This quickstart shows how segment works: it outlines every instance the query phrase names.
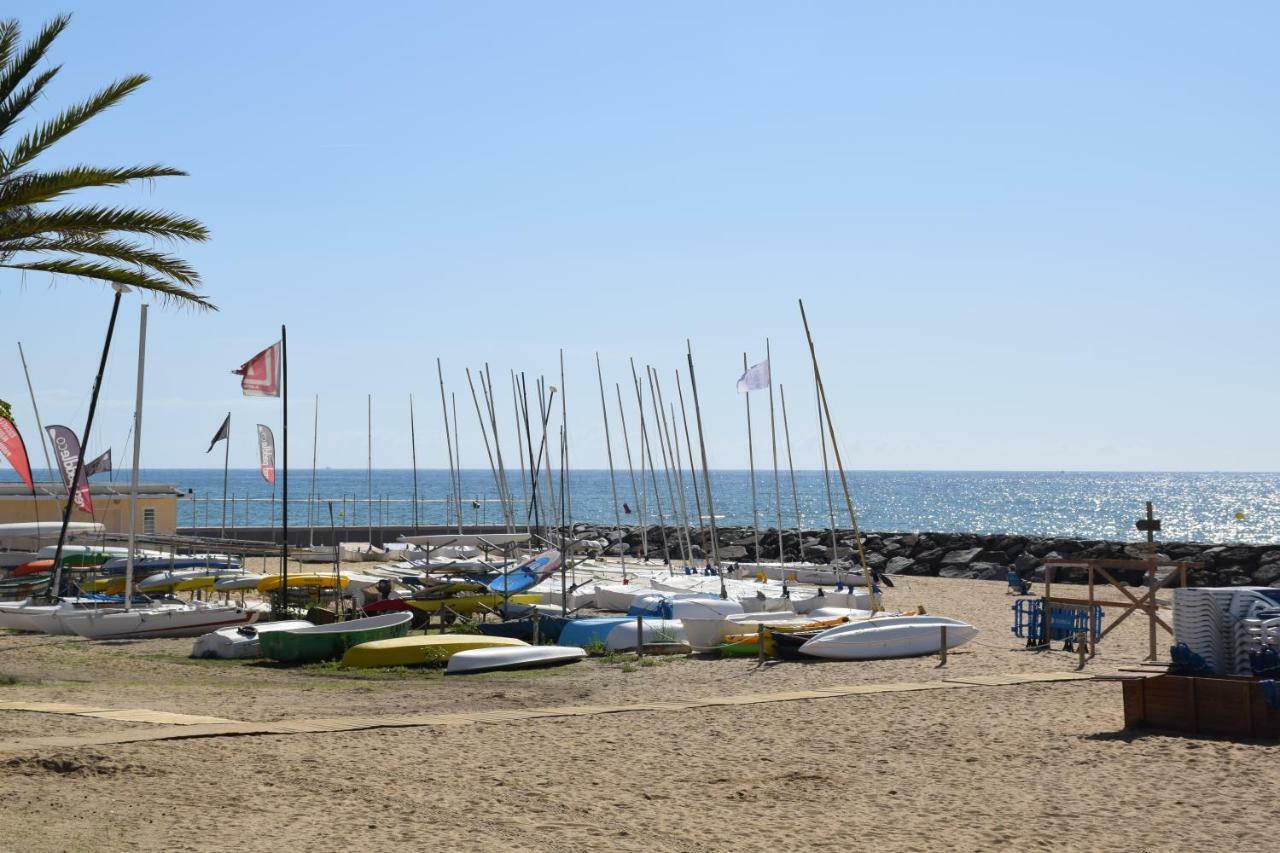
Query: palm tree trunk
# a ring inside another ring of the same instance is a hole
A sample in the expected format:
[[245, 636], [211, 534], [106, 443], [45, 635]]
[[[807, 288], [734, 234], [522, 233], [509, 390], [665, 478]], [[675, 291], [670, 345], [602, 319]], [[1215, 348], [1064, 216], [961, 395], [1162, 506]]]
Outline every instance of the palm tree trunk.
[[113, 335], [122, 295], [128, 289], [123, 286], [116, 286], [110, 317], [99, 366], [93, 387], [85, 426], [80, 441], [80, 449], [74, 474], [69, 488], [54, 558], [54, 569], [55, 573], [52, 596], [59, 596], [61, 589], [61, 558], [74, 501], [75, 491], [82, 473], [102, 381]]

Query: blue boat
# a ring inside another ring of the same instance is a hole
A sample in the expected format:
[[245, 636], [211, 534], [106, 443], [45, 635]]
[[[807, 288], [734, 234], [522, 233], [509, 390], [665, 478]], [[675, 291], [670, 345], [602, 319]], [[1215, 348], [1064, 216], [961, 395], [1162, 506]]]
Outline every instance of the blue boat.
[[492, 580], [487, 586], [490, 591], [497, 594], [517, 594], [532, 587], [553, 573], [561, 565], [561, 553], [556, 550], [549, 550], [536, 555], [509, 572]]
[[629, 616], [641, 616], [665, 619], [673, 619], [672, 598], [661, 593], [655, 593], [650, 595], [635, 596], [627, 612]]
[[[476, 627], [483, 635], [508, 637], [533, 642], [533, 619], [525, 617], [501, 622], [481, 623]], [[564, 627], [572, 621], [560, 616], [539, 615], [538, 624], [538, 639], [540, 643], [547, 641], [555, 642], [559, 640]]]
[[[174, 570], [187, 570], [207, 568], [213, 571], [223, 571], [232, 572], [241, 570], [240, 560], [211, 557], [150, 557], [134, 560], [134, 570], [136, 575]], [[118, 557], [106, 561], [99, 569], [101, 573], [109, 575], [122, 575], [126, 573], [127, 563], [126, 558]]]
[[595, 617], [571, 620], [563, 627], [557, 645], [585, 647], [593, 643], [603, 643], [611, 631], [619, 625], [634, 621], [629, 617]]

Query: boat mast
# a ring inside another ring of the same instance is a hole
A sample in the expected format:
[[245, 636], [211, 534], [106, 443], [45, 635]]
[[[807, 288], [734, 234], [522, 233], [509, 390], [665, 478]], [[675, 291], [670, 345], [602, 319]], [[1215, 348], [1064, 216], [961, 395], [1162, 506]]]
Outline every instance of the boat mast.
[[373, 544], [373, 515], [372, 492], [372, 421], [371, 394], [367, 394], [367, 401], [367, 509], [368, 541], [371, 550]]
[[464, 521], [463, 506], [463, 499], [461, 494], [462, 484], [461, 440], [458, 428], [456, 400], [456, 393], [450, 392], [453, 421], [453, 430], [454, 450], [456, 465], [456, 484], [455, 491], [457, 506], [458, 532], [462, 534]]
[[718, 549], [718, 537], [706, 449], [698, 395], [696, 385], [696, 378], [690, 342], [687, 338], [687, 359], [692, 393], [695, 411], [695, 420], [698, 432], [704, 484], [706, 492], [711, 544], [713, 559], [720, 581], [720, 599], [727, 599], [727, 591], [724, 579], [724, 574], [720, 564]]
[[419, 505], [418, 472], [416, 460], [416, 431], [413, 396], [411, 392], [409, 396], [410, 432], [411, 442], [412, 477], [413, 497], [413, 506], [411, 514], [412, 524], [415, 534], [419, 529], [419, 520], [418, 515]]
[[[756, 481], [755, 476], [750, 395], [749, 387], [744, 393], [748, 443], [750, 490], [752, 502], [753, 532], [754, 551], [753, 559], [758, 565], [762, 561], [759, 542], [759, 524]], [[744, 373], [749, 369], [747, 354], [743, 352], [743, 363]]]
[[[309, 547], [314, 547], [315, 518], [316, 478], [318, 451], [318, 395], [316, 393], [314, 403], [313, 426], [313, 454], [310, 489], [308, 506]], [[336, 550], [337, 540], [332, 543]]]
[[804, 538], [801, 531], [803, 527], [798, 500], [798, 492], [792, 453], [792, 446], [789, 431], [789, 426], [784, 386], [779, 384], [780, 405], [781, 405], [786, 450], [791, 489], [793, 494], [793, 506], [795, 514], [797, 536], [799, 541], [801, 563], [805, 561], [806, 557], [805, 553]]
[[[489, 440], [487, 428], [480, 408], [471, 373], [470, 368], [464, 368], [478, 421], [481, 431], [487, 458], [494, 481], [500, 503], [504, 508], [504, 518], [505, 516], [505, 504], [502, 479], [501, 481]], [[483, 389], [483, 375], [481, 375], [481, 383]]]
[[[641, 561], [648, 562], [648, 531], [645, 522], [644, 503], [642, 497], [642, 490], [638, 488], [634, 468], [629, 442], [629, 437], [624, 408], [619, 383], [615, 383], [615, 388], [619, 413], [619, 417], [622, 427], [624, 439], [624, 445], [633, 494], [633, 499], [636, 503], [636, 510], [642, 533], [641, 550]], [[644, 479], [642, 474], [641, 483]]]
[[641, 388], [635, 368], [634, 359], [631, 359], [631, 367], [640, 423], [641, 459], [641, 478], [643, 482], [644, 466], [647, 457], [657, 514], [661, 540], [664, 554], [664, 564], [670, 567], [670, 552], [660, 492], [657, 484], [656, 475], [647, 428]]
[[515, 372], [512, 369], [511, 374], [513, 407], [515, 420], [516, 443], [518, 451], [518, 457], [520, 468], [521, 501], [526, 510], [526, 533], [533, 534], [529, 524], [529, 498], [527, 486], [524, 444], [520, 440], [521, 409], [519, 402]]
[[571, 476], [570, 478], [571, 465], [569, 457], [569, 449], [567, 419], [567, 398], [565, 374], [564, 351], [562, 347], [559, 352], [560, 370], [560, 384], [559, 388], [561, 400], [562, 428], [564, 432], [564, 438], [562, 444], [562, 471], [561, 476], [564, 484], [565, 496], [565, 506], [564, 515], [567, 520], [571, 520], [573, 516], [572, 493]]
[[701, 493], [695, 468], [695, 463], [681, 381], [679, 371], [675, 370], [675, 374], [686, 449], [687, 447], [690, 476], [690, 484], [694, 497], [700, 538], [704, 548], [704, 561], [708, 559], [706, 532], [701, 503]]
[[777, 443], [772, 371], [771, 350], [769, 340], [766, 336], [766, 363], [769, 367], [769, 384], [768, 388], [770, 433], [777, 528], [778, 558], [784, 589], [786, 588], [786, 579], [782, 511], [778, 458], [778, 447]]
[[[54, 482], [54, 471], [47, 443], [47, 438], [38, 408], [22, 344], [18, 341], [18, 347], [23, 370], [40, 436], [42, 450], [46, 460], [50, 483]], [[38, 514], [35, 521], [39, 524]]]
[[[621, 518], [614, 464], [611, 447], [611, 440], [608, 415], [603, 385], [602, 371], [598, 351], [595, 355], [597, 368], [598, 382], [606, 442], [606, 447], [615, 520], [615, 524], [618, 530], [622, 530]], [[626, 550], [624, 541], [624, 548], [620, 555], [624, 582], [627, 577], [627, 571], [625, 559]]]
[[[688, 532], [687, 515], [681, 514], [683, 525], [677, 522], [678, 507], [683, 508], [683, 500], [677, 501], [671, 469], [674, 464], [675, 452], [671, 447], [670, 435], [663, 405], [656, 385], [656, 372], [652, 367], [646, 366], [650, 395], [664, 468], [664, 477], [667, 487], [672, 516], [678, 544], [682, 544], [684, 567], [688, 566], [692, 558], [692, 544]], [[684, 542], [680, 543], [680, 535], [683, 530]]]
[[139, 486], [139, 474], [143, 402], [144, 396], [145, 350], [148, 310], [149, 306], [145, 303], [140, 306], [138, 361], [133, 434], [134, 433], [132, 466], [129, 503], [129, 523], [126, 564], [124, 608], [126, 612], [130, 611], [133, 592], [134, 568], [136, 549], [137, 497]]
[[798, 300], [801, 315], [811, 356], [816, 384], [824, 418], [830, 435], [832, 448], [843, 491], [865, 584], [867, 585], [870, 609], [873, 616], [880, 608], [871, 573], [868, 568], [857, 520], [833, 425], [816, 355], [816, 351], [804, 309], [803, 300]]
[[502, 485], [500, 498], [502, 502], [506, 532], [511, 533], [515, 532], [514, 504], [510, 492], [510, 487], [501, 450], [501, 444], [497, 419], [495, 399], [489, 365], [486, 361], [484, 368], [484, 372], [480, 377], [482, 390], [486, 400], [486, 406], [492, 429], [494, 448], [500, 479]]
[[[437, 358], [437, 369], [442, 410], [442, 414], [446, 444], [450, 482], [450, 489], [451, 493], [455, 486], [454, 467], [454, 457], [452, 439], [449, 428], [448, 408], [443, 380], [441, 359]], [[448, 505], [452, 508], [453, 502], [451, 494]], [[446, 512], [446, 526], [448, 517]], [[459, 527], [462, 520], [459, 519]]]

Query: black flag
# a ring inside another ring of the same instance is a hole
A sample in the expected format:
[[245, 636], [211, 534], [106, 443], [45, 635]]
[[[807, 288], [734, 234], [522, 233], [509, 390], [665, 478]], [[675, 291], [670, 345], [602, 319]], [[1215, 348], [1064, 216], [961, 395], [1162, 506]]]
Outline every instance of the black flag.
[[111, 449], [109, 448], [104, 453], [85, 465], [83, 474], [87, 477], [102, 473], [110, 473], [112, 470], [112, 460]]
[[229, 440], [230, 424], [230, 414], [228, 414], [217, 432], [211, 441], [210, 445], [206, 453], [211, 452], [214, 446], [220, 441], [225, 439]]

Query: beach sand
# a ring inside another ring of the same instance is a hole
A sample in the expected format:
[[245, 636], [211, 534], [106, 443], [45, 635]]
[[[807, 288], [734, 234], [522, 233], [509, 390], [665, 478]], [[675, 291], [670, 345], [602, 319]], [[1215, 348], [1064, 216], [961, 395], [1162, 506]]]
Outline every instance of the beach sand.
[[[579, 851], [934, 850], [1184, 850], [1264, 844], [1280, 779], [1280, 746], [1124, 732], [1120, 684], [1105, 680], [870, 694], [761, 704], [334, 733], [207, 738], [0, 752], [0, 848], [8, 850], [315, 850]], [[936, 657], [888, 661], [757, 664], [754, 660], [660, 658], [645, 666], [595, 660], [556, 670], [452, 678], [428, 671], [348, 672], [331, 665], [286, 669], [265, 663], [191, 661], [189, 639], [90, 644], [77, 638], [0, 635], [0, 672], [16, 682], [0, 687], [0, 702], [58, 702], [117, 709], [149, 709], [250, 721], [464, 712], [510, 708], [635, 704], [849, 685], [939, 681], [968, 675], [1074, 671], [1075, 654], [1026, 651], [1010, 632], [1010, 602], [1001, 583], [901, 577], [886, 603], [966, 619], [984, 631], [940, 669]], [[0, 709], [0, 743], [50, 735], [149, 730], [153, 724]], [[1104, 641], [1087, 671], [1107, 672], [1138, 663], [1146, 652], [1145, 624], [1134, 617]]]

